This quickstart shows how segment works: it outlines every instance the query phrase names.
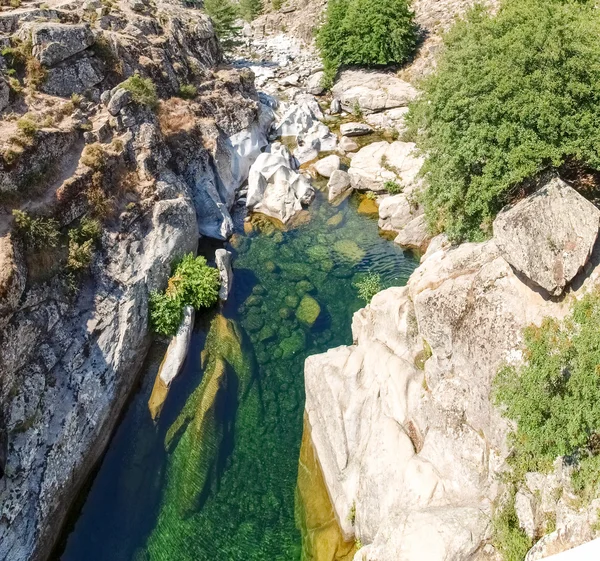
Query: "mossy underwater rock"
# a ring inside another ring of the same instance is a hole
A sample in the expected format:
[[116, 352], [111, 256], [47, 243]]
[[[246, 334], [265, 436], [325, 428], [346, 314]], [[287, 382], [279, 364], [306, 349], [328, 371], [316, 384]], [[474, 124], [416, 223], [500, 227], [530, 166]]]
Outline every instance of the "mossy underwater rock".
[[204, 373], [201, 383], [188, 399], [182, 411], [166, 433], [165, 446], [171, 452], [166, 470], [166, 487], [156, 527], [148, 542], [151, 559], [163, 559], [165, 552], [178, 550], [178, 538], [186, 533], [186, 520], [198, 507], [206, 487], [210, 482], [222, 442], [225, 425], [219, 415], [220, 409], [219, 404], [225, 397], [226, 389], [236, 388], [238, 401], [249, 388], [252, 378], [252, 363], [244, 353], [242, 345], [242, 333], [234, 322], [219, 315], [212, 321], [202, 358]]
[[281, 358], [285, 360], [293, 356], [304, 348], [306, 344], [306, 340], [305, 335], [303, 331], [298, 330], [293, 333], [288, 337], [282, 340], [278, 348], [281, 350]]
[[321, 312], [321, 308], [319, 304], [315, 299], [308, 295], [305, 295], [302, 299], [299, 306], [296, 311], [296, 316], [299, 321], [309, 326], [312, 326], [318, 318]]
[[352, 561], [357, 549], [353, 541], [345, 541], [331, 503], [320, 466], [313, 447], [310, 435], [310, 427], [305, 416], [304, 421], [304, 429], [300, 453], [297, 485], [296, 492], [296, 523], [302, 534], [302, 561]]
[[352, 262], [358, 262], [362, 260], [365, 255], [365, 251], [355, 242], [351, 240], [346, 239], [342, 240], [338, 240], [333, 246], [334, 250], [339, 256]]
[[379, 208], [375, 200], [364, 197], [358, 207], [358, 213], [369, 216], [378, 216], [379, 212]]

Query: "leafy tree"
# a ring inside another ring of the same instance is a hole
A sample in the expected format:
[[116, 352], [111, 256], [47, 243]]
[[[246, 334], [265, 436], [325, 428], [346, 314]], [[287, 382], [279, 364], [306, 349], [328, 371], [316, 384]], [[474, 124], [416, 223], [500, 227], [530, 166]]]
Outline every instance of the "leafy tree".
[[175, 335], [181, 322], [184, 306], [190, 305], [197, 310], [214, 305], [217, 301], [220, 283], [218, 270], [209, 266], [203, 256], [196, 257], [192, 254], [188, 254], [175, 266], [166, 291], [162, 293], [155, 292], [150, 295], [150, 324], [154, 331], [166, 335]]
[[223, 48], [227, 50], [235, 46], [237, 37], [241, 29], [235, 25], [238, 16], [235, 5], [229, 0], [205, 0], [204, 4], [204, 8], [206, 12], [212, 20], [214, 25], [215, 31], [221, 42]]
[[251, 22], [263, 12], [263, 4], [262, 0], [240, 0], [239, 5], [240, 14], [246, 21]]
[[424, 94], [411, 108], [409, 119], [410, 130], [427, 157], [423, 172], [430, 183], [423, 200], [432, 231], [445, 230], [453, 240], [480, 240], [488, 234], [494, 217], [526, 182], [548, 168], [557, 167], [568, 161], [581, 163], [596, 169], [600, 167], [600, 16], [592, 1], [580, 0], [505, 0], [496, 16], [491, 15], [481, 7], [476, 7], [446, 35], [443, 53], [436, 73], [422, 83]]
[[417, 30], [414, 20], [414, 14], [409, 6], [408, 0], [331, 0], [328, 5], [324, 24], [318, 32], [317, 41], [323, 60], [328, 80], [331, 84], [339, 67], [343, 65], [375, 66], [405, 63], [415, 51], [417, 40]]
[[557, 456], [569, 456], [579, 469], [574, 474], [574, 484], [580, 490], [587, 490], [588, 496], [597, 497], [600, 480], [600, 350], [600, 291], [587, 295], [574, 305], [572, 314], [561, 322], [547, 318], [540, 327], [529, 327], [524, 334], [524, 363], [520, 368], [508, 367], [501, 369], [495, 382], [495, 398], [498, 405], [504, 407], [506, 416], [516, 422], [516, 428], [510, 437], [514, 449], [510, 461], [517, 480], [526, 472], [550, 468]]

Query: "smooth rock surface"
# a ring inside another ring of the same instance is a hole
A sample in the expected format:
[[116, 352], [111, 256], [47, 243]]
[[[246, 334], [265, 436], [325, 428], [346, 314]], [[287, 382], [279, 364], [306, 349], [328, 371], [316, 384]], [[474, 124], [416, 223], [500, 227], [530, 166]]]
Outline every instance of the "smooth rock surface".
[[322, 84], [325, 76], [325, 74], [323, 71], [319, 71], [308, 78], [306, 85], [306, 91], [310, 94], [319, 96], [323, 94], [325, 90]]
[[369, 125], [364, 123], [354, 122], [344, 123], [340, 125], [340, 132], [343, 136], [348, 137], [353, 137], [367, 135], [373, 133], [373, 128]]
[[405, 189], [414, 186], [418, 180], [418, 175], [424, 160], [414, 154], [415, 147], [414, 143], [406, 143], [398, 141], [391, 143], [383, 141], [370, 144], [361, 149], [353, 158], [349, 170], [353, 188], [359, 190], [371, 190], [377, 192], [385, 192], [384, 186], [386, 181], [396, 181]]
[[4, 110], [8, 106], [9, 102], [10, 94], [10, 89], [8, 84], [4, 77], [0, 75], [0, 112]]
[[600, 210], [560, 179], [555, 178], [523, 202], [500, 213], [495, 220], [493, 225], [494, 237], [499, 248], [505, 258], [516, 270], [553, 295], [560, 295], [575, 276], [587, 263], [597, 240], [600, 223]]
[[314, 198], [314, 189], [306, 178], [294, 171], [290, 154], [286, 147], [278, 143], [271, 145], [271, 152], [261, 154], [253, 165], [250, 171], [247, 201], [247, 207], [253, 211], [262, 213], [277, 219], [285, 224], [296, 218], [302, 210], [303, 205], [310, 204]]
[[318, 174], [326, 178], [331, 178], [334, 172], [340, 169], [341, 163], [339, 156], [335, 155], [330, 155], [314, 163], [314, 168]]
[[341, 198], [350, 194], [352, 189], [351, 184], [351, 178], [347, 172], [340, 170], [335, 170], [328, 181], [328, 198], [329, 202], [333, 202]]
[[348, 70], [343, 72], [332, 89], [333, 97], [339, 100], [343, 109], [351, 113], [358, 108], [367, 114], [398, 107], [404, 107], [417, 96], [417, 90], [410, 84], [396, 77], [395, 75], [381, 72], [361, 70]]
[[218, 248], [215, 253], [215, 261], [219, 271], [221, 284], [219, 291], [219, 299], [222, 301], [226, 301], [230, 292], [233, 280], [232, 261], [232, 253], [222, 248]]

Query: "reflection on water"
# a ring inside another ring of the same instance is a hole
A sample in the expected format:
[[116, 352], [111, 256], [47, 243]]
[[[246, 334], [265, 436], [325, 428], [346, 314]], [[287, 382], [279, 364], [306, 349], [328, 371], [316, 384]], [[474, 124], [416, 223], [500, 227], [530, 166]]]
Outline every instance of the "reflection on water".
[[307, 356], [351, 341], [351, 315], [364, 304], [357, 299], [354, 283], [366, 271], [380, 272], [384, 286], [403, 285], [416, 266], [415, 259], [378, 235], [376, 219], [357, 213], [358, 199], [353, 199], [333, 208], [320, 193], [310, 209], [311, 221], [292, 232], [281, 232], [265, 221], [253, 233], [237, 235], [232, 242], [235, 254], [233, 294], [220, 313], [199, 318], [184, 370], [173, 386], [156, 427], [146, 407], [159, 359], [149, 360], [143, 386], [133, 401], [112, 442], [59, 558], [63, 561], [242, 561], [299, 560], [302, 542], [294, 518], [294, 494], [302, 429], [304, 399], [303, 362]]

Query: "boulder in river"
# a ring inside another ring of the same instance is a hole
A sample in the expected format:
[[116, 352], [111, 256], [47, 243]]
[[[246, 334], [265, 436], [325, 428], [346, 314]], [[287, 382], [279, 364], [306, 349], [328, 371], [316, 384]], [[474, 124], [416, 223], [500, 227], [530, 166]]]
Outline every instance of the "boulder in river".
[[350, 177], [348, 173], [342, 170], [335, 170], [331, 176], [328, 183], [328, 198], [329, 202], [337, 201], [349, 195], [352, 189]]
[[232, 257], [232, 253], [224, 249], [221, 248], [216, 250], [215, 257], [216, 264], [219, 271], [221, 284], [220, 283], [219, 298], [222, 301], [227, 301], [233, 279], [232, 264], [231, 266]]
[[339, 156], [335, 155], [330, 155], [314, 163], [314, 167], [318, 174], [326, 178], [331, 178], [334, 172], [340, 169], [341, 163]]
[[287, 148], [279, 143], [274, 143], [271, 147], [271, 152], [261, 154], [253, 165], [250, 171], [247, 204], [248, 208], [279, 220], [285, 224], [289, 223], [301, 213], [304, 205], [310, 204], [314, 198], [315, 192], [309, 181], [293, 169], [291, 156]]
[[494, 238], [505, 259], [520, 273], [553, 295], [560, 295], [573, 278], [588, 262], [597, 239], [600, 222], [600, 210], [559, 178], [553, 178], [550, 182], [524, 201], [499, 213], [493, 225]]
[[323, 82], [325, 75], [323, 71], [319, 71], [309, 77], [306, 83], [306, 88], [307, 92], [313, 95], [321, 95], [324, 93], [325, 89], [323, 85]]
[[423, 159], [415, 154], [415, 144], [398, 141], [391, 143], [383, 141], [370, 144], [361, 149], [352, 159], [349, 171], [353, 188], [364, 191], [369, 190], [377, 192], [385, 192], [385, 183], [389, 181], [395, 182], [405, 189], [410, 187], [417, 183], [418, 175], [423, 163]]
[[344, 123], [340, 125], [340, 132], [343, 136], [348, 137], [353, 137], [367, 135], [373, 133], [373, 128], [369, 125], [364, 123], [354, 122], [350, 122], [348, 123]]
[[171, 340], [159, 369], [148, 405], [153, 420], [157, 419], [161, 412], [172, 382], [179, 373], [187, 356], [189, 346], [194, 324], [195, 313], [193, 307], [185, 306], [183, 313], [183, 318], [179, 328], [175, 336]]
[[347, 70], [342, 73], [332, 90], [334, 98], [339, 100], [343, 109], [351, 113], [357, 108], [366, 113], [372, 113], [399, 107], [404, 107], [417, 96], [417, 90], [410, 84], [402, 80], [393, 74], [381, 72], [361, 70]]

